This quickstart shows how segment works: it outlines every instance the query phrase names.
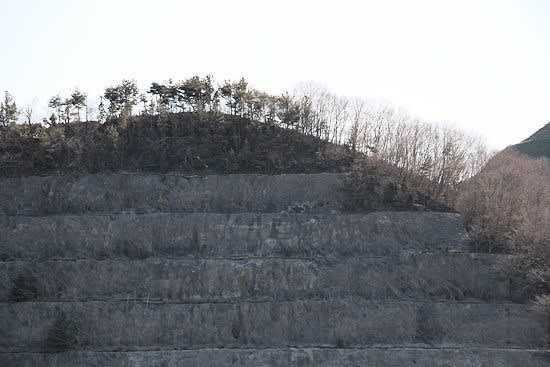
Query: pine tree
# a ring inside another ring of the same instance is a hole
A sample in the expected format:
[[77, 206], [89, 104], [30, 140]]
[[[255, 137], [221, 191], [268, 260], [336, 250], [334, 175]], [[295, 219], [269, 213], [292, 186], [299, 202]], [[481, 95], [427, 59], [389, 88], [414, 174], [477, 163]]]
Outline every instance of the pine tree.
[[19, 111], [15, 102], [9, 92], [5, 90], [4, 99], [0, 104], [0, 125], [4, 126], [8, 126], [13, 123], [16, 123], [20, 112]]
[[86, 101], [87, 97], [86, 94], [85, 94], [81, 92], [77, 89], [71, 94], [70, 103], [77, 111], [77, 121], [80, 121], [80, 112], [82, 108], [86, 106]]
[[[63, 103], [61, 97], [57, 95], [49, 99], [48, 106], [51, 108], [55, 111], [56, 115], [56, 121], [57, 121], [61, 122], [62, 116], [62, 105]], [[50, 119], [51, 121], [51, 116]]]

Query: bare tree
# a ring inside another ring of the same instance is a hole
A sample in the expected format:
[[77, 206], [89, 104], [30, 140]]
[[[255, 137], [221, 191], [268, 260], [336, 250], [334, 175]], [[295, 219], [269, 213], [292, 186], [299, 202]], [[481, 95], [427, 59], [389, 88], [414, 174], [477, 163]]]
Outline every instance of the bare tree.
[[24, 110], [23, 112], [25, 120], [28, 125], [31, 125], [32, 121], [32, 119], [33, 111], [32, 106], [27, 106]]

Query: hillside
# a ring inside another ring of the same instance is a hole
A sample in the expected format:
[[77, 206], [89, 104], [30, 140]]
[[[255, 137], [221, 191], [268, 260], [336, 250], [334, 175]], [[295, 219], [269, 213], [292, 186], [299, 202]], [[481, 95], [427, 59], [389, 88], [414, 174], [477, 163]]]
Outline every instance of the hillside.
[[399, 367], [416, 365], [426, 367], [450, 366], [535, 367], [548, 366], [550, 354], [544, 349], [548, 340], [549, 318], [533, 313], [525, 302], [522, 286], [514, 276], [504, 272], [512, 259], [507, 255], [470, 253], [460, 215], [454, 213], [375, 211], [367, 214], [345, 213], [342, 191], [344, 177], [340, 174], [231, 175], [193, 177], [170, 174], [99, 174], [35, 177], [0, 178], [0, 266], [0, 352], [3, 366], [104, 366], [202, 366], [300, 366], [304, 367], [355, 366]]
[[545, 157], [550, 158], [550, 123], [548, 123], [528, 138], [520, 143], [514, 145], [510, 147], [510, 148], [532, 157]]
[[13, 125], [0, 131], [0, 176], [38, 175], [68, 173], [89, 173], [123, 171], [140, 172], [161, 172], [176, 171], [189, 174], [266, 173], [288, 173], [337, 172], [345, 169], [351, 165], [353, 157], [349, 150], [315, 137], [271, 124], [262, 124], [245, 118], [223, 114], [211, 114], [180, 113], [167, 115], [160, 119], [156, 116], [134, 116], [126, 123], [76, 122], [47, 127], [40, 125]]
[[[517, 258], [508, 254], [473, 253], [461, 216], [432, 199], [434, 180], [409, 168], [401, 170], [393, 160], [375, 159], [344, 144], [334, 144], [328, 137], [307, 135], [284, 124], [260, 123], [244, 117], [217, 113], [176, 113], [172, 114], [131, 116], [128, 120], [66, 123], [51, 126], [13, 125], [5, 128], [0, 138], [0, 194], [0, 330], [0, 349], [6, 366], [196, 366], [290, 366], [363, 366], [393, 367], [416, 364], [428, 367], [451, 366], [548, 366], [548, 317], [532, 311], [524, 277], [507, 271]], [[440, 190], [454, 181], [448, 179], [434, 186]]]

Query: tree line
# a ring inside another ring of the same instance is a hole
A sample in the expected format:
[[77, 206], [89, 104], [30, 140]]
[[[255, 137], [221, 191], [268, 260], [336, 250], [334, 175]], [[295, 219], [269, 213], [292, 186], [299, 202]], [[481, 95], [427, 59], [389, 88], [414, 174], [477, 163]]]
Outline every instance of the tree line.
[[[287, 127], [292, 127], [296, 125], [299, 119], [299, 105], [288, 93], [278, 96], [272, 95], [249, 87], [249, 83], [243, 78], [237, 81], [226, 81], [220, 85], [216, 84], [211, 75], [203, 77], [196, 76], [177, 82], [170, 80], [164, 83], [153, 82], [148, 90], [144, 92], [140, 91], [135, 81], [129, 80], [123, 80], [120, 84], [108, 87], [101, 96], [97, 109], [96, 120], [100, 122], [113, 121], [125, 121], [136, 114], [154, 116], [170, 113], [195, 112], [222, 113], [258, 121], [277, 124]], [[57, 95], [50, 98], [48, 106], [53, 110], [50, 117], [41, 121], [45, 124], [51, 125], [81, 121], [81, 110], [88, 112], [87, 95], [76, 89], [67, 99]]]
[[[418, 175], [431, 181], [430, 195], [441, 196], [448, 186], [456, 186], [477, 173], [489, 158], [488, 150], [480, 139], [468, 135], [457, 129], [419, 120], [390, 105], [373, 103], [369, 100], [336, 95], [329, 90], [316, 84], [302, 84], [291, 93], [272, 95], [251, 87], [245, 79], [217, 84], [211, 75], [203, 77], [194, 76], [181, 81], [153, 82], [147, 91], [140, 91], [135, 81], [125, 80], [104, 90], [95, 114], [95, 120], [101, 123], [123, 123], [137, 115], [162, 117], [169, 114], [187, 113], [225, 114], [293, 130], [336, 144], [345, 146], [353, 152], [384, 161], [398, 169], [398, 174], [404, 182]], [[66, 97], [54, 96], [49, 99], [50, 117], [42, 120], [43, 124], [51, 126], [82, 121], [82, 111], [85, 111], [85, 122], [91, 118], [87, 95], [78, 89]], [[4, 127], [16, 122], [20, 112], [9, 93], [5, 92], [4, 100], [0, 104], [0, 122]]]

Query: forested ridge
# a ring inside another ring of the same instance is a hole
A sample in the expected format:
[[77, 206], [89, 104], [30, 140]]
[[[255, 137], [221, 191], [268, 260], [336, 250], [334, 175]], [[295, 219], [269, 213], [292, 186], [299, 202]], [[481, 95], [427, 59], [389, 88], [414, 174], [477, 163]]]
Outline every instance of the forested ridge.
[[50, 116], [34, 121], [31, 109], [19, 109], [7, 91], [1, 106], [0, 166], [2, 175], [36, 175], [69, 172], [133, 171], [179, 171], [195, 173], [225, 173], [248, 172], [264, 173], [348, 171], [360, 160], [368, 160], [368, 165], [395, 177], [399, 184], [422, 186], [430, 196], [445, 199], [450, 190], [479, 171], [488, 158], [487, 149], [480, 139], [468, 135], [456, 129], [415, 119], [404, 111], [387, 104], [374, 103], [368, 100], [337, 95], [315, 84], [302, 84], [292, 93], [272, 95], [251, 87], [245, 79], [217, 84], [211, 76], [194, 76], [182, 81], [153, 82], [147, 91], [140, 91], [135, 81], [127, 80], [106, 88], [97, 106], [88, 105], [86, 93], [76, 90], [66, 96], [56, 95], [49, 99]]

